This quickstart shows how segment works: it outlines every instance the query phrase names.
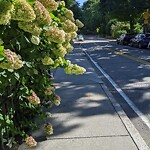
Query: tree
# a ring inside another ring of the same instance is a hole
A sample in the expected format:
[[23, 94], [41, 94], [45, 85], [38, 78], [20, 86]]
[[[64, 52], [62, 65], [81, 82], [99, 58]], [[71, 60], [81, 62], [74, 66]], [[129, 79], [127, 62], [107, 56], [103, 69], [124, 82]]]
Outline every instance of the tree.
[[83, 29], [88, 33], [96, 33], [96, 29], [99, 27], [102, 16], [99, 12], [98, 10], [98, 6], [97, 4], [98, 2], [94, 0], [89, 0], [84, 3], [82, 8], [83, 12], [83, 23], [85, 24], [85, 28]]
[[129, 21], [130, 23], [130, 31], [131, 33], [134, 32], [134, 25], [136, 22], [137, 18], [140, 18], [141, 14], [147, 9], [149, 8], [150, 4], [149, 5], [150, 1], [150, 0], [122, 0], [123, 1], [118, 0], [114, 0], [111, 6], [112, 6], [111, 13], [113, 17], [118, 19], [120, 21]]

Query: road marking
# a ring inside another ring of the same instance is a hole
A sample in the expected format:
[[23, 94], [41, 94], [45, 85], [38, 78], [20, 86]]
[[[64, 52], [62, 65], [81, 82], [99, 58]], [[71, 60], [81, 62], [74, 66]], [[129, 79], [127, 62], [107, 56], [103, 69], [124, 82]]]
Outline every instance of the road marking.
[[123, 53], [123, 52], [112, 50], [114, 49], [108, 49], [108, 48], [105, 50], [111, 51], [118, 55], [120, 55], [135, 61], [140, 63], [146, 65], [150, 66], [150, 62], [143, 60], [133, 56], [126, 54]]
[[[114, 52], [115, 54], [123, 56], [132, 60], [140, 63], [146, 65], [150, 66], [150, 62], [140, 59], [131, 55], [125, 54], [123, 52], [114, 50], [113, 51], [112, 46], [109, 45], [109, 48], [105, 47], [106, 50]], [[95, 43], [94, 44], [95, 46], [99, 46]]]
[[128, 104], [134, 111], [143, 121], [148, 127], [150, 130], [150, 122], [146, 116], [145, 118], [145, 116], [135, 105], [130, 99], [122, 90], [112, 79], [98, 64], [93, 60], [85, 50], [82, 51], [88, 56], [88, 57], [91, 61], [96, 67], [107, 79], [118, 92], [124, 99]]

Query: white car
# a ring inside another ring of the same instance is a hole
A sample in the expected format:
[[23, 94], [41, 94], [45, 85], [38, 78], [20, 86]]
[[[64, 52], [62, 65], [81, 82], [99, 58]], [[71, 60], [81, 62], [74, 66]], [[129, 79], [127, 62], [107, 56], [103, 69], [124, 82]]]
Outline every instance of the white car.
[[84, 39], [83, 35], [78, 35], [78, 41], [84, 41]]

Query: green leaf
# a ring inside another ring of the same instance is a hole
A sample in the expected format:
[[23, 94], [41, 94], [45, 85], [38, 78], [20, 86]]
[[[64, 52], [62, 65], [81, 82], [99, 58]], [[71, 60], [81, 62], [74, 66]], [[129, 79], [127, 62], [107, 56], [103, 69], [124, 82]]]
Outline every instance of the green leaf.
[[4, 60], [4, 55], [5, 57], [4, 52], [4, 46], [0, 46], [0, 56], [1, 60], [0, 61]]
[[6, 58], [4, 56], [3, 58], [0, 54], [0, 61], [2, 61]]
[[12, 73], [14, 70], [12, 69], [8, 69], [8, 71]]
[[15, 72], [14, 74], [16, 79], [19, 80], [20, 76], [19, 73]]
[[4, 120], [4, 118], [2, 114], [0, 114], [0, 120]]
[[32, 68], [32, 63], [30, 62], [25, 62], [25, 63], [28, 68]]
[[1, 73], [0, 71], [0, 75], [4, 77], [7, 77], [6, 71], [2, 71]]
[[4, 46], [0, 46], [0, 53], [1, 51], [4, 52]]
[[32, 88], [30, 91], [31, 95], [33, 92]]
[[50, 13], [50, 16], [54, 21], [59, 22], [60, 22], [60, 19], [57, 17], [52, 13]]
[[36, 0], [27, 0], [28, 3], [32, 6], [33, 6]]
[[18, 42], [20, 41], [16, 41], [16, 46], [18, 46], [18, 50], [20, 51], [21, 47], [20, 43]]
[[25, 36], [24, 35], [25, 40], [29, 43], [31, 43], [29, 39]]
[[50, 13], [50, 16], [52, 19], [56, 17], [55, 16], [53, 13]]
[[23, 76], [21, 84], [22, 83], [24, 85], [26, 80], [25, 79]]

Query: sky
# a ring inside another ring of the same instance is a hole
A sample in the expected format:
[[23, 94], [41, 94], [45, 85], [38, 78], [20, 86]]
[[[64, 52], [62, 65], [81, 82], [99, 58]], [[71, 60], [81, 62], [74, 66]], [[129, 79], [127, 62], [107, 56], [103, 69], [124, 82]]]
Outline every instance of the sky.
[[80, 6], [84, 5], [82, 4], [87, 0], [78, 0], [76, 1], [80, 3]]

